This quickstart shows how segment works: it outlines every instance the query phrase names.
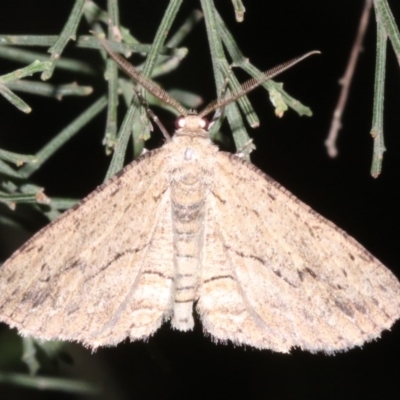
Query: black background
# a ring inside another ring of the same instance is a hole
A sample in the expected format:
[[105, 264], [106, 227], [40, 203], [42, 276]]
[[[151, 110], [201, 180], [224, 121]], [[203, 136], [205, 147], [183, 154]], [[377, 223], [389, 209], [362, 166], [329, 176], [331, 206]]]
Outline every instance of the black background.
[[[400, 122], [400, 76], [399, 65], [389, 44], [385, 108], [385, 140], [387, 149], [381, 177], [374, 179], [369, 176], [373, 140], [369, 137], [372, 115], [375, 44], [375, 22], [372, 14], [363, 52], [355, 74], [339, 140], [339, 156], [333, 160], [328, 157], [323, 145], [339, 92], [338, 82], [344, 71], [355, 34], [364, 1], [282, 0], [278, 2], [244, 0], [247, 10], [243, 24], [236, 24], [231, 1], [216, 0], [216, 5], [245, 55], [260, 69], [266, 69], [312, 49], [322, 50], [322, 55], [312, 57], [279, 77], [288, 92], [313, 109], [314, 117], [300, 117], [291, 110], [281, 119], [276, 118], [265, 92], [260, 88], [250, 96], [261, 121], [261, 127], [250, 132], [258, 149], [251, 155], [254, 163], [309, 205], [352, 235], [400, 277], [400, 261], [398, 225], [400, 147], [398, 129]], [[71, 367], [61, 362], [55, 371], [45, 370], [42, 374], [59, 373], [97, 382], [105, 389], [102, 398], [123, 399], [215, 398], [284, 399], [375, 399], [396, 398], [400, 379], [400, 327], [397, 323], [390, 332], [385, 332], [380, 340], [335, 356], [315, 355], [296, 350], [289, 355], [214, 344], [203, 334], [199, 320], [193, 333], [174, 332], [167, 323], [146, 343], [141, 342], [121, 344], [117, 348], [101, 349], [93, 355], [77, 346], [65, 347], [75, 362]], [[79, 84], [95, 84], [95, 92], [88, 98], [65, 98], [62, 102], [21, 94], [34, 110], [30, 115], [24, 115], [0, 97], [0, 147], [20, 153], [34, 153], [104, 91], [105, 87], [99, 80], [57, 72], [53, 79], [58, 82], [70, 82], [77, 78]], [[49, 195], [79, 197], [86, 195], [102, 182], [108, 163], [101, 144], [105, 118], [104, 113], [50, 159], [32, 179], [44, 187]], [[0, 5], [0, 34], [57, 34], [61, 30], [73, 2], [48, 0], [1, 0]], [[200, 23], [183, 44], [189, 48], [189, 54], [179, 70], [159, 80], [165, 88], [178, 87], [201, 94], [207, 102], [213, 100], [215, 93], [204, 25]], [[151, 42], [168, 1], [121, 0], [121, 21], [141, 42]], [[29, 391], [4, 386], [0, 389], [1, 399], [28, 398], [61, 398], [59, 394]], [[69, 46], [65, 55], [98, 62], [100, 72], [101, 60], [96, 51], [81, 51]], [[4, 259], [25, 239], [7, 237], [2, 229], [1, 248]], [[179, 25], [199, 2], [184, 1], [175, 28]], [[9, 72], [20, 65], [0, 60], [0, 73]], [[391, 0], [392, 11], [400, 24], [400, 3]], [[173, 127], [170, 115], [159, 113], [167, 126]], [[163, 143], [159, 134], [150, 144], [157, 147]], [[45, 222], [39, 218], [30, 228], [38, 228]], [[82, 22], [79, 32], [86, 35], [88, 27]], [[2, 326], [0, 340], [6, 340], [6, 328]], [[23, 366], [16, 364], [15, 368], [24, 371]]]

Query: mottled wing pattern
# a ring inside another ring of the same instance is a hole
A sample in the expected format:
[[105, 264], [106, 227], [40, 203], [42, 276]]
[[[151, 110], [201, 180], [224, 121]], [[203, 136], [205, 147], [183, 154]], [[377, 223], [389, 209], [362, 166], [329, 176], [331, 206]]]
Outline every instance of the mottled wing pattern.
[[388, 329], [400, 315], [400, 284], [391, 272], [352, 238], [304, 204], [277, 183], [250, 164], [231, 154], [220, 152], [216, 156], [214, 183], [208, 195], [205, 242], [201, 288], [197, 307], [206, 331], [218, 341], [230, 340], [236, 344], [244, 344], [286, 353], [293, 345], [311, 351], [333, 352], [347, 349], [378, 337], [383, 329]]
[[131, 164], [115, 177], [85, 198], [79, 206], [69, 211], [37, 234], [12, 256], [1, 268], [0, 291], [0, 319], [19, 330], [24, 335], [31, 335], [45, 340], [50, 339], [76, 340], [94, 348], [101, 345], [113, 345], [128, 337], [135, 339], [147, 337], [158, 328], [171, 311], [172, 265], [172, 236], [169, 187], [163, 168], [163, 148], [149, 153]]

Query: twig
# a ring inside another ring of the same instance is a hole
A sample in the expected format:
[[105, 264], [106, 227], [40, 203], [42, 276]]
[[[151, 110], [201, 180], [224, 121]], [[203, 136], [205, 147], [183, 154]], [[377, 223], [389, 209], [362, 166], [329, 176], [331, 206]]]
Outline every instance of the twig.
[[337, 105], [334, 112], [328, 136], [325, 142], [325, 144], [329, 156], [333, 158], [337, 156], [338, 152], [336, 144], [338, 134], [342, 126], [342, 115], [346, 105], [350, 87], [359, 55], [362, 50], [362, 45], [367, 27], [372, 6], [372, 0], [365, 0], [364, 7], [361, 17], [356, 37], [352, 49], [347, 67], [344, 75], [340, 82], [342, 88]]
[[374, 94], [373, 115], [371, 131], [370, 133], [374, 141], [373, 152], [373, 156], [371, 168], [371, 176], [377, 178], [380, 174], [382, 169], [383, 155], [386, 149], [384, 142], [383, 122], [384, 106], [385, 78], [387, 46], [387, 36], [383, 25], [377, 18], [377, 41], [376, 62], [375, 75]]
[[374, 6], [377, 19], [384, 27], [385, 31], [391, 42], [396, 55], [397, 59], [400, 65], [400, 32], [390, 8], [387, 0], [374, 0]]

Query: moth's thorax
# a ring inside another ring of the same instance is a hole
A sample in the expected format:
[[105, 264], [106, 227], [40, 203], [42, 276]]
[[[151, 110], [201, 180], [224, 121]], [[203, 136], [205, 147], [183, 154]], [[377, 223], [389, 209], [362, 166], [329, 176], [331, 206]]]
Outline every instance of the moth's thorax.
[[[170, 142], [164, 145], [169, 154], [166, 158], [166, 162], [170, 165], [166, 168], [170, 180], [175, 182], [185, 180], [191, 176], [195, 179], [203, 180], [202, 176], [207, 175], [212, 171], [215, 160], [215, 155], [219, 150], [217, 146], [213, 144], [206, 131], [200, 136], [196, 134], [191, 135], [192, 131], [187, 134], [175, 134], [172, 138]], [[176, 131], [180, 133], [182, 130]]]

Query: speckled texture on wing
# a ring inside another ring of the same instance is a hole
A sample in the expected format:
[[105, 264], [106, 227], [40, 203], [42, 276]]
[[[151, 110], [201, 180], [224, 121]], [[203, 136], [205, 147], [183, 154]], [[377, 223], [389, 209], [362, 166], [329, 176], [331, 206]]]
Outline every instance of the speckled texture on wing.
[[218, 341], [230, 340], [236, 344], [243, 344], [285, 352], [294, 346], [311, 351], [333, 352], [348, 349], [380, 336], [381, 331], [389, 328], [400, 315], [400, 284], [394, 275], [355, 240], [307, 206], [274, 181], [252, 165], [228, 153], [219, 152], [216, 156], [216, 174], [208, 199], [202, 287], [198, 307], [205, 329]]
[[129, 165], [115, 177], [97, 189], [81, 202], [78, 207], [68, 211], [57, 220], [39, 232], [21, 248], [1, 267], [0, 282], [0, 319], [19, 329], [21, 334], [34, 336], [41, 339], [58, 339], [79, 341], [91, 347], [116, 344], [127, 337], [134, 339], [145, 338], [155, 331], [165, 319], [170, 317], [172, 281], [171, 220], [168, 190], [169, 184], [163, 172], [164, 153], [161, 149], [149, 153]]

